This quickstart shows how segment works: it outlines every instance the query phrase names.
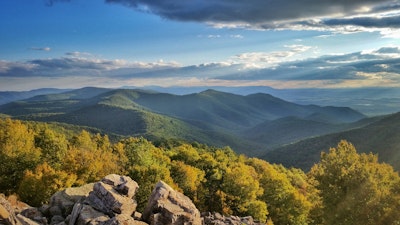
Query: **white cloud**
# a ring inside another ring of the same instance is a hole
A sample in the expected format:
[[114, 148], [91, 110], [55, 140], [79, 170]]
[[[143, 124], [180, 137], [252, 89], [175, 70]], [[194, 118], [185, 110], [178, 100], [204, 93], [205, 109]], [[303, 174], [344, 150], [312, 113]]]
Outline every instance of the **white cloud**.
[[51, 51], [51, 48], [49, 47], [32, 47], [28, 49], [31, 49], [29, 50], [42, 51]]
[[113, 60], [97, 58], [89, 53], [73, 52], [65, 54], [71, 57], [40, 59], [31, 60], [24, 62], [18, 62], [0, 61], [0, 76], [9, 77], [23, 77], [36, 76], [53, 77], [51, 76], [60, 77], [81, 75], [90, 76], [107, 76], [124, 73], [137, 73], [172, 68], [176, 68], [182, 66], [178, 63], [173, 61], [167, 62], [161, 59], [158, 61], [152, 62], [129, 61], [118, 59], [113, 59]]
[[284, 47], [289, 50], [284, 51], [262, 52], [252, 52], [244, 53], [237, 55], [232, 59], [234, 62], [244, 64], [246, 68], [262, 68], [273, 67], [282, 62], [290, 60], [290, 58], [294, 56], [312, 49], [312, 46], [298, 45], [285, 45]]
[[242, 39], [244, 38], [244, 36], [239, 34], [235, 34], [237, 35], [230, 35], [231, 38]]

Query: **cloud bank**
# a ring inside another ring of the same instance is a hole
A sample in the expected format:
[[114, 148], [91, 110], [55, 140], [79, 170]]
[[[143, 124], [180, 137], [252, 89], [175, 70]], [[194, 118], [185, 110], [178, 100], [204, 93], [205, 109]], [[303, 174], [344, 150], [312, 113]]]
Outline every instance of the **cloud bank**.
[[400, 5], [397, 0], [338, 0], [334, 1], [328, 0], [269, 0], [271, 1], [259, 0], [246, 1], [238, 0], [216, 0], [208, 1], [196, 0], [190, 1], [178, 0], [156, 0], [152, 1], [140, 0], [106, 0], [107, 3], [122, 4], [135, 10], [154, 14], [167, 19], [181, 21], [191, 21], [207, 23], [221, 27], [241, 27], [257, 29], [313, 29], [336, 30], [341, 26], [345, 26], [345, 31], [357, 31], [363, 28], [374, 28], [391, 27], [395, 28], [399, 27]]
[[130, 85], [137, 86], [155, 85], [160, 86], [213, 86], [217, 85], [224, 86], [270, 86], [276, 88], [321, 88], [388, 87], [400, 87], [400, 47], [385, 47], [375, 50], [336, 55], [329, 55], [301, 60], [294, 60], [295, 55], [313, 49], [309, 46], [295, 45], [287, 46], [287, 51], [275, 52], [249, 52], [234, 56], [223, 62], [217, 62], [197, 65], [183, 66], [175, 62], [165, 62], [161, 60], [156, 62], [132, 62], [121, 60], [98, 59], [89, 53], [81, 53], [77, 52], [67, 53], [65, 57], [49, 59], [39, 59], [21, 62], [0, 61], [0, 83], [4, 85], [8, 82], [12, 85], [31, 82], [54, 87], [69, 88], [74, 85], [90, 84], [92, 86], [117, 87]]

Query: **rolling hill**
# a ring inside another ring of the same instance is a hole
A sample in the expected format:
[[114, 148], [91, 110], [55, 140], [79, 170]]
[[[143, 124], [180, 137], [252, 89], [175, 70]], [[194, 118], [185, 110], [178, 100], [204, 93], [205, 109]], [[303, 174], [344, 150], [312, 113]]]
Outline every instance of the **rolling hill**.
[[330, 147], [335, 147], [340, 140], [346, 140], [352, 143], [359, 152], [378, 154], [379, 160], [391, 164], [396, 170], [400, 170], [400, 113], [390, 115], [372, 118], [363, 121], [369, 125], [362, 126], [358, 128], [311, 138], [277, 148], [275, 150], [265, 153], [262, 158], [275, 163], [280, 163], [286, 166], [298, 167], [308, 171], [313, 164], [319, 161], [320, 153], [322, 151], [328, 151]]
[[0, 105], [15, 101], [21, 100], [33, 97], [39, 95], [43, 95], [61, 93], [68, 91], [65, 89], [45, 88], [42, 89], [38, 89], [29, 91], [0, 91]]
[[105, 133], [128, 136], [144, 136], [151, 139], [168, 138], [174, 138], [220, 146], [228, 145], [238, 152], [250, 155], [258, 155], [277, 146], [321, 134], [325, 134], [361, 126], [353, 123], [366, 117], [362, 114], [347, 107], [322, 107], [314, 105], [301, 105], [285, 101], [268, 94], [252, 94], [244, 96], [212, 90], [208, 90], [198, 93], [183, 95], [175, 95], [150, 91], [126, 89], [109, 89], [88, 87], [57, 94], [40, 95], [28, 99], [12, 102], [0, 106], [0, 113], [9, 115], [18, 119], [44, 121], [52, 121], [98, 128]]

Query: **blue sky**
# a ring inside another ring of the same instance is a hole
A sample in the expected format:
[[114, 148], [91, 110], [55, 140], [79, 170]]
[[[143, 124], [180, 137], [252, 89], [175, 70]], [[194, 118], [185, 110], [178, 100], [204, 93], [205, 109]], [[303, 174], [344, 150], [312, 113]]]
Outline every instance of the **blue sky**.
[[1, 0], [0, 5], [0, 91], [13, 90], [28, 90], [47, 87], [66, 88], [77, 88], [85, 86], [111, 87], [156, 85], [161, 86], [269, 86], [275, 88], [317, 88], [382, 87], [400, 87], [400, 3], [396, 0], [385, 1], [359, 0], [348, 1], [310, 0], [254, 0], [250, 1], [234, 0], [155, 0], [151, 1], [137, 0]]

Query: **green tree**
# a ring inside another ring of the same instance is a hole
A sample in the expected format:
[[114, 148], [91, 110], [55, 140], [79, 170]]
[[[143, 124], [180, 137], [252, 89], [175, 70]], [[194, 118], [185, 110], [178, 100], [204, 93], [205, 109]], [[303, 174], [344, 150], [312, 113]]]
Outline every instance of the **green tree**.
[[156, 147], [149, 141], [143, 138], [129, 138], [120, 142], [124, 145], [124, 150], [127, 160], [126, 169], [130, 177], [136, 181], [140, 187], [136, 195], [136, 199], [138, 203], [138, 210], [143, 210], [152, 191], [155, 184], [161, 180], [172, 186], [174, 188], [179, 188], [174, 182], [171, 176], [169, 166], [170, 168], [171, 160], [161, 149]]
[[65, 135], [61, 134], [62, 133], [57, 133], [50, 129], [45, 125], [35, 136], [34, 141], [35, 139], [35, 146], [41, 150], [41, 162], [46, 162], [55, 168], [60, 168], [62, 161], [67, 153], [68, 145]]
[[333, 224], [361, 224], [366, 225], [371, 224], [400, 224], [400, 215], [394, 212], [399, 211], [400, 207], [400, 187], [400, 179], [398, 174], [394, 172], [392, 167], [386, 164], [378, 163], [377, 156], [370, 154], [358, 154], [354, 146], [346, 141], [341, 141], [336, 148], [331, 148], [328, 153], [321, 153], [321, 162], [313, 167], [310, 172], [310, 176], [316, 180], [316, 187], [320, 190], [320, 194], [323, 204], [321, 210], [322, 218], [321, 223], [326, 225]]
[[129, 176], [139, 184], [139, 188], [135, 198], [138, 204], [138, 211], [143, 211], [143, 210], [147, 203], [148, 199], [152, 192], [156, 183], [161, 180], [168, 184], [173, 188], [177, 189], [177, 184], [176, 186], [171, 176], [170, 171], [167, 167], [160, 165], [152, 164], [154, 165], [143, 166], [137, 165], [130, 168], [129, 172]]
[[187, 144], [183, 144], [173, 148], [169, 151], [170, 157], [173, 160], [181, 161], [188, 165], [195, 166], [196, 166], [197, 162], [200, 158], [200, 155], [198, 150], [191, 145]]

